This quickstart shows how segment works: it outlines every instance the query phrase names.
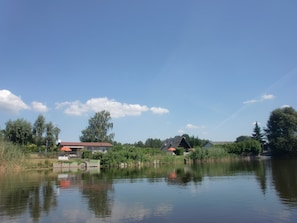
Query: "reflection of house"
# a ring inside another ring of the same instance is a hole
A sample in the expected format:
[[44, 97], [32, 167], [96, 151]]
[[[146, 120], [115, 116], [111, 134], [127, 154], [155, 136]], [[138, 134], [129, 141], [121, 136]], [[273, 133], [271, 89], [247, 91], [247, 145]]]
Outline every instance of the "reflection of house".
[[189, 152], [190, 148], [191, 150], [191, 145], [189, 143], [186, 139], [185, 137], [177, 136], [176, 137], [167, 139], [163, 141], [163, 143], [160, 149], [164, 151], [168, 151], [168, 149], [172, 147], [176, 149], [179, 148], [184, 148], [185, 152]]
[[68, 147], [72, 150], [68, 153], [70, 153], [70, 156], [74, 156], [81, 157], [82, 151], [83, 150], [93, 151], [92, 152], [92, 153], [97, 152], [107, 152], [107, 150], [113, 146], [113, 145], [107, 142], [60, 142], [58, 145], [59, 148], [66, 147]]

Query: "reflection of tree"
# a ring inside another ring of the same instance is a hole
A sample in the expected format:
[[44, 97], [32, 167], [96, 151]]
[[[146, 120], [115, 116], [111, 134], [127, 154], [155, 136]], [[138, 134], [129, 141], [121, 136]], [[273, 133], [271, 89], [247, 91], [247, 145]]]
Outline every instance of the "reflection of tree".
[[257, 177], [257, 179], [260, 185], [261, 189], [264, 195], [266, 193], [267, 185], [267, 180], [266, 173], [269, 169], [268, 163], [269, 165], [270, 161], [261, 161], [263, 162], [258, 162], [259, 165], [255, 169], [255, 173]]
[[43, 173], [33, 174], [23, 174], [12, 175], [6, 176], [0, 180], [0, 204], [1, 210], [4, 214], [12, 217], [20, 215], [26, 212], [28, 209], [32, 218], [34, 222], [38, 222], [42, 212], [49, 213], [51, 208], [57, 205], [56, 196], [54, 192], [54, 184], [52, 183], [53, 179], [51, 178], [44, 178]]
[[297, 206], [297, 178], [296, 176], [297, 164], [296, 160], [292, 159], [293, 160], [287, 159], [289, 160], [272, 160], [272, 174], [273, 182], [278, 193], [283, 202], [284, 203], [291, 206]]
[[108, 192], [112, 192], [112, 181], [105, 178], [97, 174], [89, 174], [87, 173], [82, 175], [81, 189], [82, 191], [83, 196], [88, 199], [89, 203], [89, 207], [94, 213], [96, 217], [104, 217], [111, 216], [111, 212], [113, 200], [110, 193]]

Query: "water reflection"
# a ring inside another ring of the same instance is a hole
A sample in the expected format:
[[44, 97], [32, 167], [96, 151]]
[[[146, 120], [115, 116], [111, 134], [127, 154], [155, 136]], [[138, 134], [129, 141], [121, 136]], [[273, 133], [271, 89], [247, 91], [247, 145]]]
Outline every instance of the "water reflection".
[[272, 160], [271, 164], [272, 168], [272, 173], [273, 181], [272, 183], [274, 184], [279, 196], [284, 204], [295, 207], [297, 207], [297, 160], [293, 159], [287, 159], [283, 160]]
[[[200, 215], [208, 216], [210, 206], [218, 214], [225, 215], [232, 209], [240, 208], [235, 205], [241, 204], [245, 210], [242, 217], [250, 211], [254, 216], [254, 220], [259, 221], [253, 209], [259, 208], [257, 212], [259, 216], [266, 216], [266, 220], [273, 219], [273, 209], [278, 210], [281, 204], [276, 205], [278, 196], [283, 205], [289, 208], [286, 213], [286, 220], [291, 219], [296, 216], [297, 198], [297, 160], [270, 160], [266, 161], [256, 161], [212, 163], [203, 163], [195, 165], [169, 166], [138, 168], [109, 169], [93, 172], [62, 173], [54, 172], [27, 172], [19, 174], [0, 175], [0, 222], [23, 222], [25, 218], [32, 222], [51, 222], [55, 221], [76, 222], [95, 222], [99, 219], [112, 222], [140, 222], [144, 221], [157, 222], [171, 220], [171, 222], [183, 221], [177, 211], [187, 213], [189, 223], [191, 216], [195, 217], [196, 209], [205, 210]], [[264, 208], [268, 199], [273, 206]], [[256, 195], [258, 190], [263, 196]], [[258, 188], [255, 187], [253, 182], [256, 182]], [[229, 191], [229, 186], [234, 191]], [[260, 209], [264, 213], [258, 213]], [[239, 185], [238, 189], [235, 184]]]
[[56, 176], [51, 175], [47, 172], [36, 172], [32, 173], [25, 173], [9, 175], [0, 175], [0, 216], [8, 216], [12, 218], [20, 215], [24, 213], [28, 210], [33, 222], [39, 222], [40, 217], [42, 213], [49, 214], [51, 210], [57, 206], [57, 195], [55, 191], [55, 184]]

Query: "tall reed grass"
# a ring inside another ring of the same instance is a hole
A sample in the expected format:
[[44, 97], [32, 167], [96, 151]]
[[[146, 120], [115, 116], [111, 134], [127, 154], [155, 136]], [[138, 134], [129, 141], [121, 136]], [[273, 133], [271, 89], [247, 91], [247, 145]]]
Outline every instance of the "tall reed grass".
[[21, 169], [25, 160], [25, 155], [22, 150], [20, 146], [12, 144], [13, 143], [6, 142], [1, 139], [0, 140], [0, 171], [3, 171], [1, 172], [11, 169]]

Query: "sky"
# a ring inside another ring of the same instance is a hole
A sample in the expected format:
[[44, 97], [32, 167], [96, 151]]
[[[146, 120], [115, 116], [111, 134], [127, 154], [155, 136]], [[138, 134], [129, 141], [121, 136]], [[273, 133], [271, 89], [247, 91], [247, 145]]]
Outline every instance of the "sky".
[[252, 134], [256, 121], [261, 128], [265, 128], [271, 112], [275, 109], [287, 106], [297, 109], [297, 12], [297, 0], [252, 0], [248, 1], [228, 0], [152, 0], [148, 1], [142, 0], [53, 0], [49, 1], [29, 0], [0, 0], [0, 129], [4, 129], [7, 121], [21, 118], [33, 124], [40, 114], [61, 129], [60, 141], [78, 141], [82, 131], [88, 126], [88, 121], [97, 112], [105, 110], [110, 112], [114, 127], [110, 133], [115, 133], [115, 141], [125, 143], [144, 142], [149, 138], [165, 139], [184, 134], [214, 141], [235, 141], [238, 136]]

